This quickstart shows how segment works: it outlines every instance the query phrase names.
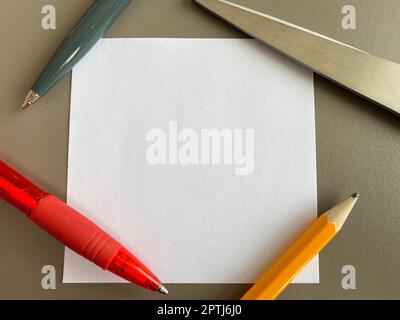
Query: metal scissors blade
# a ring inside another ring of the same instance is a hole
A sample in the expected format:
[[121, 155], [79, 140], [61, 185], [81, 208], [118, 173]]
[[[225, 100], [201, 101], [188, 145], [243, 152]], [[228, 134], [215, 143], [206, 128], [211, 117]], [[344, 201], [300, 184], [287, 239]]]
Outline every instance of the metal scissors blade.
[[393, 112], [398, 116], [400, 115], [400, 64], [395, 63], [372, 55], [363, 51], [309, 30], [260, 12], [223, 0], [194, 0], [200, 5], [236, 27], [247, 34], [259, 40], [283, 53], [298, 62], [324, 77], [344, 87]]

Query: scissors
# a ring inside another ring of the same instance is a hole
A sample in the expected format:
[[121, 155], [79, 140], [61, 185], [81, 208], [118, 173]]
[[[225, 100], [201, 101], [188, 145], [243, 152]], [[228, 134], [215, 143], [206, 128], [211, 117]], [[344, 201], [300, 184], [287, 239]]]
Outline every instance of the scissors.
[[320, 75], [353, 92], [400, 116], [400, 64], [395, 63], [372, 55], [366, 52], [280, 19], [224, 0], [194, 0], [200, 5], [250, 36], [272, 47]]

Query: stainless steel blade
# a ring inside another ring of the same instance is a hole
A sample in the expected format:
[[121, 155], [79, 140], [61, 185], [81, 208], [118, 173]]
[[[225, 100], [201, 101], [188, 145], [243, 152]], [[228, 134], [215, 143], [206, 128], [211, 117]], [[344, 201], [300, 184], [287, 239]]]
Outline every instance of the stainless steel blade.
[[265, 43], [278, 50], [324, 77], [386, 108], [399, 116], [400, 112], [400, 64], [395, 63], [372, 55], [358, 49], [282, 20], [254, 10], [223, 0], [194, 0], [199, 4], [210, 11], [249, 35]]

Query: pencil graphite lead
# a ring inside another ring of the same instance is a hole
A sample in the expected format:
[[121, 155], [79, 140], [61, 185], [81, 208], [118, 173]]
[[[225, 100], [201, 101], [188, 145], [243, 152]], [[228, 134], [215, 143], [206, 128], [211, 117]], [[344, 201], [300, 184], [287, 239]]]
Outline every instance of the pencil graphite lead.
[[22, 106], [23, 111], [24, 110], [26, 109], [37, 101], [40, 97], [38, 94], [31, 90], [27, 95]]
[[160, 284], [159, 288], [156, 290], [159, 292], [166, 295], [168, 294], [168, 291], [164, 285]]

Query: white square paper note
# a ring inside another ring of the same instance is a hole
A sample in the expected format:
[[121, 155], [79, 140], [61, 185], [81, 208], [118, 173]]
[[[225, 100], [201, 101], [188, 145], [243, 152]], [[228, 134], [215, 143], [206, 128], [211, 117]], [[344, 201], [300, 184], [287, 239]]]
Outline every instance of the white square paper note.
[[[103, 39], [73, 72], [68, 181], [68, 203], [88, 216], [133, 252], [165, 283], [253, 283], [273, 261], [316, 217], [316, 153], [313, 79], [312, 74], [254, 40], [232, 39]], [[64, 282], [120, 282], [117, 277], [100, 269], [67, 249], [65, 256]], [[314, 283], [319, 281], [318, 259], [314, 259], [295, 281]]]

